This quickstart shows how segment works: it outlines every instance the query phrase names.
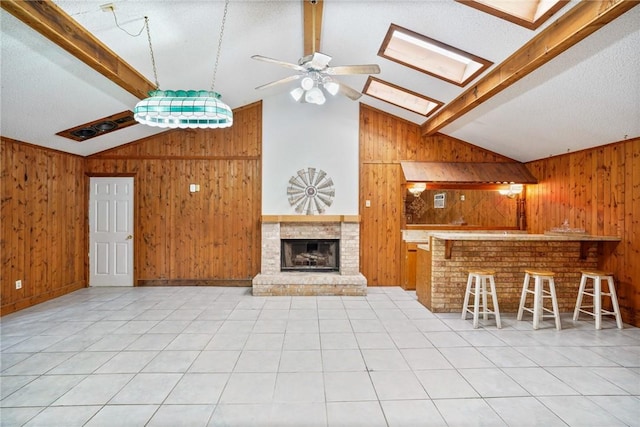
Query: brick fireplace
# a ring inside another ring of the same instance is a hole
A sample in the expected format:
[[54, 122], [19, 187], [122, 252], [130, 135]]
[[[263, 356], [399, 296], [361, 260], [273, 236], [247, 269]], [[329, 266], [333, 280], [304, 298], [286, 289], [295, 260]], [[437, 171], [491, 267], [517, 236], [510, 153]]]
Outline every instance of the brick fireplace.
[[[286, 215], [282, 216], [262, 216], [262, 227], [261, 272], [253, 278], [252, 285], [254, 295], [366, 295], [366, 278], [359, 272], [359, 216], [335, 215]], [[338, 271], [321, 269], [301, 271], [282, 269], [282, 240], [319, 241], [339, 241], [339, 250]]]

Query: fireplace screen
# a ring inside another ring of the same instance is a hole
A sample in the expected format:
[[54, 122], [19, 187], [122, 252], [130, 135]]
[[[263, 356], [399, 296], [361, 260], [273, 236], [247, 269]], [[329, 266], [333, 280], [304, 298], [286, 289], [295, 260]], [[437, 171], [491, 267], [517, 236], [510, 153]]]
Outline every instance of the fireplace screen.
[[281, 242], [281, 271], [339, 271], [339, 239], [283, 239]]

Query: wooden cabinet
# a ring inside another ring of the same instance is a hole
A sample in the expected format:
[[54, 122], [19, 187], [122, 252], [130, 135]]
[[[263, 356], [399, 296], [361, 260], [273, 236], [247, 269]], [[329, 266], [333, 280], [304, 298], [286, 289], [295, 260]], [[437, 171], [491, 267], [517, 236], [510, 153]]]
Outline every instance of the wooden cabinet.
[[418, 243], [406, 242], [403, 241], [402, 246], [402, 256], [403, 258], [401, 264], [401, 285], [404, 290], [416, 290], [416, 270], [417, 248]]
[[431, 277], [431, 264], [432, 258], [431, 251], [426, 249], [426, 244], [417, 249], [416, 264], [416, 294], [419, 302], [429, 309], [432, 310], [431, 301], [432, 288]]

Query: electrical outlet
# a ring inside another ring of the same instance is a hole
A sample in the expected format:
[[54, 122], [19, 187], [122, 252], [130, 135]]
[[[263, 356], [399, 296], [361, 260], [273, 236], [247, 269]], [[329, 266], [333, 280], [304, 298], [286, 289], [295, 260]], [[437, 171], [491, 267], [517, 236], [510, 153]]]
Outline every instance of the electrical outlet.
[[21, 289], [22, 287], [22, 282], [21, 280], [17, 280], [16, 279], [15, 284], [16, 289]]
[[115, 10], [115, 5], [112, 3], [108, 3], [100, 6], [101, 10], [104, 12], [110, 12]]

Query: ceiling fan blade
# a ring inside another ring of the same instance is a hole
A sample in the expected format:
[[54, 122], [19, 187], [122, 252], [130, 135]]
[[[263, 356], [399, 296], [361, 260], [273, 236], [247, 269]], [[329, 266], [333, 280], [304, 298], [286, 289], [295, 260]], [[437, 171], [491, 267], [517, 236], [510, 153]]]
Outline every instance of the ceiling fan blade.
[[284, 67], [293, 69], [299, 71], [306, 71], [306, 69], [297, 64], [287, 62], [259, 55], [254, 55], [250, 58], [257, 60], [270, 63], [273, 63]]
[[256, 90], [264, 89], [270, 87], [281, 84], [293, 81], [300, 79], [303, 75], [297, 74], [295, 75], [289, 76], [282, 79], [271, 82], [260, 86], [256, 87]]
[[339, 75], [362, 74], [380, 74], [380, 67], [376, 64], [364, 64], [362, 65], [353, 65], [339, 66], [329, 67], [324, 71], [330, 75]]
[[344, 84], [345, 83], [338, 82], [339, 84], [339, 93], [346, 96], [351, 99], [355, 100], [359, 99], [362, 95], [361, 93], [354, 89]]

